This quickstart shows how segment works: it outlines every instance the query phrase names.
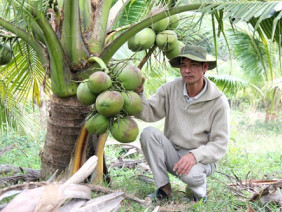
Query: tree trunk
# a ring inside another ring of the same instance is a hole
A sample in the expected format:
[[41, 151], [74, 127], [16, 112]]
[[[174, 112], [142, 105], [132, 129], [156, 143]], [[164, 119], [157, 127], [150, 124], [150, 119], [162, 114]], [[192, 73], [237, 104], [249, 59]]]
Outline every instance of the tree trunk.
[[41, 179], [45, 179], [52, 175], [57, 169], [59, 173], [69, 166], [70, 159], [71, 155], [73, 151], [75, 144], [77, 138], [85, 118], [89, 111], [90, 107], [81, 105], [76, 97], [60, 98], [53, 95], [50, 104], [50, 110], [47, 122], [47, 133], [45, 142], [44, 149], [41, 155]]

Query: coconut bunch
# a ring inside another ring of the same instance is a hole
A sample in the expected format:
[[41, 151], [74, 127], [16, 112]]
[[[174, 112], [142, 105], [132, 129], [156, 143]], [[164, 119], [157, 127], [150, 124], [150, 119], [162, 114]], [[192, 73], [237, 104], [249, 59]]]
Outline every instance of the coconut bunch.
[[177, 35], [174, 30], [176, 29], [179, 24], [180, 18], [181, 17], [177, 14], [170, 16], [165, 18], [157, 22], [152, 24], [151, 27], [143, 29], [128, 40], [128, 47], [131, 51], [135, 52], [145, 50], [150, 48], [156, 44], [163, 52], [166, 57], [170, 59], [179, 55], [181, 51], [185, 44], [183, 42], [179, 41]]
[[124, 63], [120, 63], [113, 66], [106, 72], [102, 71], [97, 71], [90, 75], [88, 79], [80, 83], [77, 90], [77, 99], [84, 105], [93, 105], [93, 109], [86, 119], [85, 124], [86, 129], [92, 134], [99, 135], [105, 133], [108, 129], [117, 141], [124, 143], [128, 143], [133, 141], [137, 138], [139, 131], [137, 123], [130, 117], [142, 111], [142, 104], [140, 96], [133, 91], [142, 83], [142, 74], [140, 69], [133, 65]]

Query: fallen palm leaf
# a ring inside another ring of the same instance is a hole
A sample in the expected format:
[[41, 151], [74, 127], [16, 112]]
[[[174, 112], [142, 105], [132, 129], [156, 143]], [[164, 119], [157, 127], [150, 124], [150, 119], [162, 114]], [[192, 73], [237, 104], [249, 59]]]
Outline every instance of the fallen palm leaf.
[[28, 174], [24, 174], [26, 175], [21, 175], [5, 177], [0, 178], [0, 185], [3, 186], [3, 185], [5, 186], [9, 185], [16, 184], [20, 181], [29, 182], [34, 181], [38, 181], [40, 176], [39, 177], [39, 173], [38, 175]]
[[75, 199], [73, 199], [71, 200], [59, 208], [58, 212], [74, 212], [84, 204], [87, 200]]
[[[30, 182], [28, 183], [18, 184], [13, 186], [7, 187], [9, 188], [4, 188], [0, 190], [0, 201], [5, 198], [13, 195], [15, 194], [12, 194], [12, 191], [19, 191], [19, 193], [23, 191], [24, 190], [31, 189], [39, 187], [50, 184], [46, 182]], [[10, 194], [12, 195], [8, 195], [9, 194]]]
[[26, 212], [36, 211], [34, 212], [45, 211], [56, 211], [63, 203], [67, 199], [71, 198], [90, 199], [91, 197], [91, 193], [90, 189], [85, 186], [81, 185], [67, 184], [68, 185], [60, 184], [62, 185], [56, 184], [49, 184], [49, 185], [37, 188], [25, 190], [20, 194], [15, 197], [1, 212], [17, 211]]
[[128, 152], [122, 157], [124, 158], [128, 156], [136, 154], [138, 151], [135, 149], [132, 148], [128, 150]]
[[124, 199], [124, 192], [120, 192], [116, 193], [113, 193], [106, 195], [98, 197], [94, 199], [88, 201], [80, 208], [75, 211], [80, 212], [95, 211], [104, 212], [102, 211], [106, 212], [115, 210], [119, 208], [120, 206], [121, 201], [125, 200]]
[[121, 159], [111, 162], [111, 163], [109, 167], [113, 167], [124, 168], [126, 167], [127, 168], [133, 169], [138, 165], [145, 162], [145, 159], [135, 160], [125, 159], [119, 158]]
[[[107, 194], [116, 192], [116, 191], [109, 189], [105, 187], [98, 185], [96, 185], [84, 184], [88, 187], [93, 191], [98, 192], [105, 193]], [[148, 201], [140, 199], [134, 196], [125, 194], [124, 198], [128, 200], [134, 201], [140, 204], [144, 205], [148, 205], [149, 203]]]
[[[280, 190], [282, 187], [282, 180], [280, 181], [256, 181], [255, 183], [260, 185], [262, 187], [266, 185], [268, 186], [259, 192], [255, 193], [250, 200], [252, 201], [261, 200], [263, 204], [270, 202], [274, 202], [281, 203], [282, 205], [282, 196]], [[254, 182], [253, 183], [254, 185]]]
[[50, 185], [45, 187], [45, 188], [36, 207], [35, 212], [48, 211], [52, 212], [53, 211], [57, 211], [61, 205], [65, 202], [65, 200], [74, 198], [83, 199], [90, 199], [91, 197], [91, 193], [90, 189], [85, 186], [81, 185], [71, 184], [64, 184], [62, 185], [52, 184]]
[[93, 157], [90, 157], [76, 173], [64, 183], [67, 184], [77, 184], [83, 182], [83, 180], [87, 178], [94, 170], [97, 164], [97, 162], [98, 158], [95, 156], [91, 156]]
[[93, 172], [96, 166], [97, 162], [97, 157], [92, 155], [87, 161], [72, 177], [63, 184], [48, 184], [38, 188], [30, 189], [24, 191], [20, 194], [15, 197], [3, 210], [3, 212], [14, 211], [30, 212], [31, 211], [57, 211], [61, 205], [65, 202], [66, 199], [76, 198], [85, 199], [91, 199], [91, 192], [89, 188], [83, 185], [79, 185], [73, 184], [82, 182], [86, 178]]
[[138, 179], [142, 181], [147, 183], [154, 184], [154, 179], [151, 177], [150, 177], [143, 175], [138, 175]]

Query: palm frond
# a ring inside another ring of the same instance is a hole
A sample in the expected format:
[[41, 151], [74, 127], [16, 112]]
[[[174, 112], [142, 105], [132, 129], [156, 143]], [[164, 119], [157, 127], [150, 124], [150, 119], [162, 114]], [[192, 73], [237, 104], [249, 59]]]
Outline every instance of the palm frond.
[[135, 23], [136, 23], [142, 19], [148, 14], [152, 5], [151, 3], [145, 0], [140, 0], [138, 1], [132, 1], [129, 3], [127, 5], [124, 9], [122, 13], [120, 15], [119, 19], [115, 28], [117, 28], [125, 25], [129, 25]]
[[199, 12], [206, 13], [212, 13], [223, 12], [224, 14], [218, 21], [220, 24], [222, 21], [222, 19], [229, 20], [233, 24], [237, 23], [242, 22], [250, 23], [256, 31], [259, 26], [267, 37], [272, 39], [277, 42], [281, 44], [281, 38], [278, 36], [281, 35], [281, 22], [280, 20], [282, 16], [282, 1], [265, 1], [261, 2], [253, 1], [241, 1], [239, 2], [229, 2], [217, 4], [210, 4], [199, 9]]
[[34, 121], [26, 116], [25, 113], [24, 107], [15, 100], [14, 96], [7, 93], [8, 87], [9, 87], [5, 82], [4, 76], [0, 74], [0, 130], [1, 134], [7, 133], [11, 131], [12, 130], [16, 131], [21, 134], [26, 135], [32, 138], [32, 136], [29, 132], [31, 128], [35, 125]]
[[236, 77], [228, 75], [205, 75], [219, 87], [221, 91], [230, 96], [233, 96], [240, 91], [244, 91], [246, 88], [250, 86], [248, 83], [248, 82]]
[[9, 95], [13, 95], [17, 102], [21, 102], [23, 103], [29, 100], [33, 103], [35, 102], [40, 106], [40, 86], [42, 86], [47, 94], [50, 94], [50, 81], [51, 80], [47, 79], [46, 73], [41, 64], [34, 50], [27, 45], [21, 42], [18, 42], [18, 45], [14, 47], [14, 52], [17, 52], [13, 59], [10, 63], [5, 66], [0, 67], [0, 72], [5, 79], [5, 81], [9, 86], [7, 91]]
[[34, 20], [30, 13], [25, 8], [32, 7], [36, 8], [39, 12], [47, 15], [47, 10], [51, 7], [54, 2], [55, 1], [39, 0], [41, 1], [27, 0], [22, 1], [20, 0], [5, 0], [0, 10], [0, 17], [12, 23], [16, 26], [23, 29], [31, 29], [31, 22]]
[[278, 78], [271, 82], [268, 82], [264, 85], [262, 89], [264, 90], [267, 95], [268, 98], [274, 98], [276, 102], [281, 103], [282, 99], [282, 78]]
[[229, 34], [229, 41], [232, 46], [232, 52], [235, 57], [241, 65], [245, 75], [250, 81], [257, 83], [264, 80], [267, 76], [268, 64], [266, 60], [266, 53], [262, 42], [256, 38], [252, 36], [252, 33], [244, 31], [240, 32]]

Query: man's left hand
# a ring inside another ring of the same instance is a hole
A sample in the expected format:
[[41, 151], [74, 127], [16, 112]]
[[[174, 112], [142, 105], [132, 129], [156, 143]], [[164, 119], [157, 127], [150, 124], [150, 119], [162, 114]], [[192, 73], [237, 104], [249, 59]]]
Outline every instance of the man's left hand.
[[188, 153], [188, 154], [182, 157], [174, 166], [173, 171], [176, 171], [176, 174], [181, 176], [182, 175], [187, 175], [190, 171], [193, 166], [197, 163], [195, 158], [193, 154], [192, 153]]

